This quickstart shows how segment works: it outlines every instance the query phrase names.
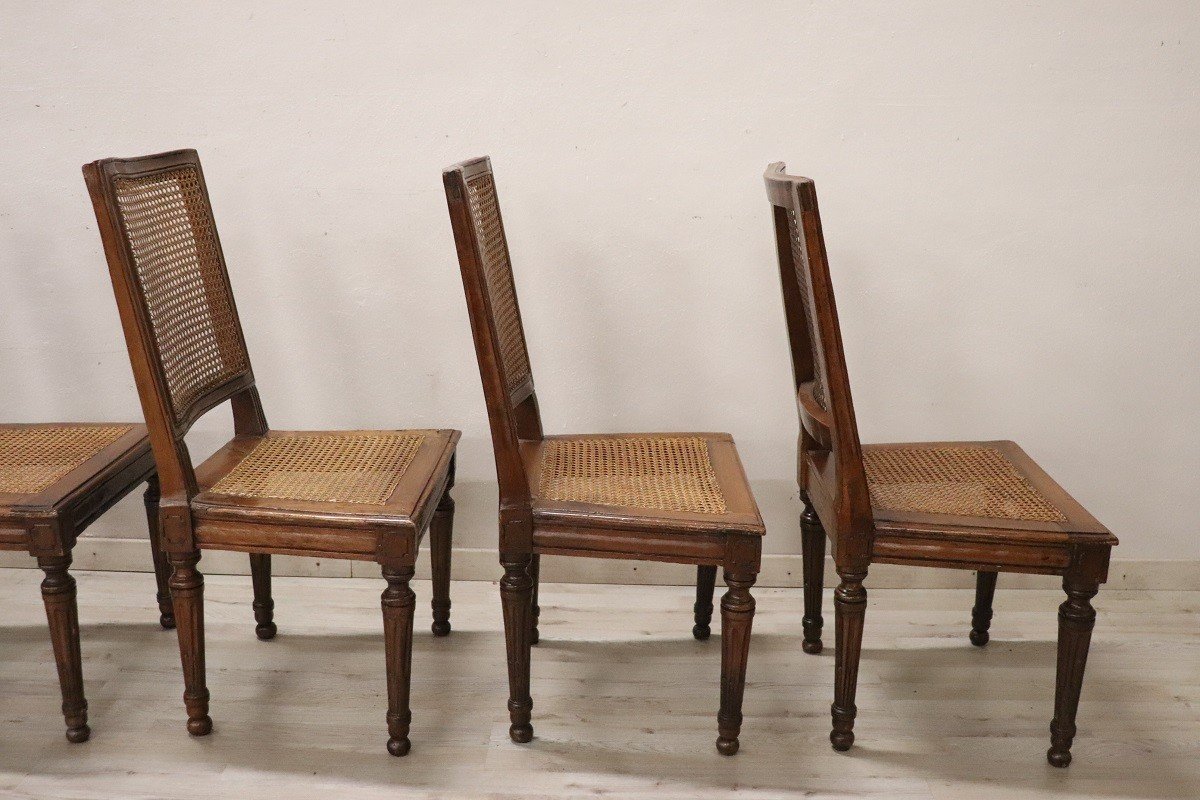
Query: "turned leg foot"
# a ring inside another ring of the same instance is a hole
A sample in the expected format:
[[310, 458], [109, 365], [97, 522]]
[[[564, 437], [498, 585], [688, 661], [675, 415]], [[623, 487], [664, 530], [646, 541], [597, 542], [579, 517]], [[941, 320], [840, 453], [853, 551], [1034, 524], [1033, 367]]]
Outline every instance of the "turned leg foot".
[[755, 573], [733, 573], [726, 570], [725, 579], [728, 589], [721, 601], [722, 629], [722, 656], [720, 710], [718, 716], [719, 735], [715, 746], [720, 754], [730, 756], [738, 752], [747, 664], [755, 602], [749, 591], [756, 579]]
[[703, 641], [709, 639], [711, 632], [710, 625], [713, 613], [713, 599], [717, 569], [716, 565], [702, 565], [697, 567], [696, 596], [694, 607], [694, 620], [693, 635], [695, 639]]
[[997, 578], [997, 572], [979, 571], [977, 575], [977, 582], [975, 604], [972, 610], [972, 629], [969, 636], [970, 642], [977, 647], [984, 647], [990, 639], [989, 630], [993, 614], [993, 600]]
[[38, 564], [45, 574], [41, 587], [59, 679], [62, 699], [62, 711], [66, 726], [66, 738], [73, 743], [81, 743], [89, 740], [91, 731], [87, 723], [87, 703], [84, 696], [75, 580], [68, 572], [71, 556], [38, 557]]
[[153, 475], [148, 479], [144, 498], [157, 590], [156, 599], [160, 613], [160, 626], [168, 630], [176, 628], [169, 587], [171, 568], [161, 542], [159, 517], [160, 487], [157, 475]]
[[277, 626], [273, 620], [274, 604], [271, 586], [271, 554], [251, 554], [249, 557], [251, 566], [253, 593], [253, 610], [256, 623], [256, 637], [263, 641], [273, 639], [277, 633]]
[[414, 573], [413, 567], [385, 567], [382, 573], [388, 585], [381, 597], [384, 624], [388, 698], [387, 722], [389, 734], [387, 749], [391, 755], [399, 757], [407, 754], [411, 746], [409, 735], [411, 720], [410, 696], [413, 623], [415, 607], [415, 595], [409, 585]]
[[170, 581], [170, 588], [176, 622], [185, 687], [184, 700], [188, 716], [187, 729], [192, 736], [204, 736], [212, 731], [212, 721], [208, 714], [209, 694], [206, 684], [203, 615], [203, 577], [196, 567], [200, 557], [199, 551], [180, 554], [170, 554], [169, 559], [173, 569]]
[[849, 750], [854, 741], [853, 728], [856, 712], [855, 698], [867, 594], [862, 584], [867, 572], [854, 572], [838, 570], [841, 581], [834, 594], [835, 608], [835, 695], [831, 708], [832, 724], [830, 740], [834, 750], [841, 751]]
[[807, 654], [819, 654], [823, 648], [821, 637], [823, 625], [822, 613], [824, 568], [826, 541], [826, 534], [818, 517], [808, 500], [807, 496], [803, 496], [805, 508], [801, 518], [804, 595], [804, 615], [802, 621], [804, 635], [802, 649]]
[[1076, 733], [1075, 722], [1084, 674], [1096, 613], [1090, 602], [1098, 590], [1098, 584], [1093, 581], [1076, 580], [1069, 576], [1064, 578], [1064, 589], [1068, 598], [1059, 608], [1059, 631], [1054, 718], [1051, 724], [1051, 746], [1047, 753], [1047, 760], [1053, 766], [1061, 768], [1068, 766], [1072, 759], [1070, 750]]
[[455, 505], [447, 487], [439, 503], [430, 526], [430, 552], [433, 580], [431, 605], [433, 618], [432, 627], [433, 634], [439, 637], [446, 636], [451, 632], [450, 613], [451, 606], [450, 593], [452, 537], [453, 520]]
[[502, 561], [505, 571], [500, 583], [508, 664], [509, 690], [510, 738], [516, 743], [526, 743], [532, 740], [533, 730], [531, 723], [532, 700], [530, 694], [530, 667], [531, 655], [533, 582], [529, 574], [531, 556], [527, 553], [502, 554]]

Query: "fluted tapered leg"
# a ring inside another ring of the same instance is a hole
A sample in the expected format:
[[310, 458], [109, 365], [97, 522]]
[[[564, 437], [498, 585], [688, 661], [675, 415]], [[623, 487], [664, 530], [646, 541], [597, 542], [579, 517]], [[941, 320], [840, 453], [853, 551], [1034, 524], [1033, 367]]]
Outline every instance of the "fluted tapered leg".
[[188, 716], [187, 730], [193, 737], [206, 735], [212, 731], [212, 721], [208, 714], [209, 694], [206, 684], [203, 609], [203, 577], [196, 567], [200, 557], [199, 551], [183, 554], [170, 554], [169, 559], [173, 569], [170, 584], [185, 686], [184, 701]]
[[710, 637], [711, 631], [710, 625], [713, 613], [713, 599], [717, 569], [716, 565], [701, 565], [697, 567], [696, 592], [696, 598], [694, 606], [694, 619], [693, 636], [698, 640], [706, 640]]
[[723, 755], [732, 755], [738, 752], [747, 664], [755, 602], [749, 591], [757, 577], [752, 573], [733, 573], [726, 571], [724, 576], [728, 589], [721, 601], [722, 637], [721, 703], [718, 718], [719, 735], [716, 743], [717, 751]]
[[156, 598], [160, 613], [160, 625], [165, 629], [173, 629], [176, 625], [170, 596], [169, 583], [171, 569], [165, 552], [161, 546], [159, 517], [160, 488], [157, 475], [148, 478], [144, 498], [157, 590]]
[[831, 707], [832, 727], [830, 738], [833, 748], [839, 751], [848, 750], [854, 741], [853, 727], [856, 714], [855, 698], [867, 594], [862, 584], [867, 572], [845, 572], [838, 570], [841, 581], [834, 594], [835, 608], [835, 684], [834, 701]]
[[821, 636], [823, 627], [823, 619], [822, 615], [824, 566], [826, 543], [826, 534], [815, 511], [805, 497], [805, 509], [801, 517], [803, 574], [804, 614], [802, 621], [804, 635], [802, 648], [805, 653], [818, 654], [823, 648]]
[[387, 721], [389, 734], [387, 749], [390, 754], [397, 757], [406, 755], [410, 749], [409, 735], [411, 720], [410, 697], [413, 626], [416, 596], [409, 585], [415, 570], [411, 567], [393, 568], [384, 566], [382, 571], [387, 584], [381, 598], [384, 625], [388, 699]]
[[539, 626], [540, 614], [539, 596], [540, 576], [540, 554], [533, 554], [530, 561], [529, 574], [532, 582], [531, 611], [531, 644], [536, 645], [540, 640]]
[[502, 554], [502, 561], [505, 571], [500, 583], [507, 653], [509, 688], [510, 737], [514, 742], [523, 743], [531, 741], [533, 734], [531, 721], [532, 700], [530, 696], [530, 676], [533, 582], [529, 574], [530, 554]]
[[1090, 602], [1099, 589], [1095, 582], [1076, 582], [1067, 576], [1063, 585], [1068, 598], [1059, 608], [1059, 630], [1054, 718], [1051, 724], [1051, 746], [1046, 754], [1049, 764], [1060, 768], [1068, 766], [1072, 759], [1070, 750], [1076, 731], [1075, 720], [1096, 613]]
[[250, 554], [250, 559], [254, 600], [253, 609], [256, 622], [256, 636], [263, 641], [273, 639], [277, 632], [277, 626], [273, 620], [274, 604], [271, 587], [271, 554]]
[[67, 726], [66, 737], [71, 743], [82, 743], [90, 738], [90, 729], [87, 723], [87, 704], [84, 696], [75, 580], [68, 572], [71, 556], [38, 557], [38, 565], [45, 573], [41, 590], [48, 620], [62, 696], [62, 712]]
[[993, 601], [997, 578], [997, 573], [993, 571], [978, 571], [975, 602], [972, 612], [972, 628], [969, 637], [972, 644], [979, 647], [985, 646], [990, 639], [989, 630], [993, 614]]
[[443, 494], [430, 525], [430, 554], [432, 570], [432, 631], [435, 636], [447, 636], [451, 630], [450, 617], [451, 601], [450, 597], [452, 534], [455, 505], [448, 488]]

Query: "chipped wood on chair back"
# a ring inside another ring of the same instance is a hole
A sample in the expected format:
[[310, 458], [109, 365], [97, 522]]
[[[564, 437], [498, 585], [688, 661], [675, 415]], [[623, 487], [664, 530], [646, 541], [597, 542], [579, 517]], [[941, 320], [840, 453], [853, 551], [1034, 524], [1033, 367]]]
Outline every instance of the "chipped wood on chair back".
[[501, 549], [507, 549], [509, 536], [527, 536], [530, 497], [529, 486], [519, 448], [520, 441], [541, 440], [543, 433], [507, 244], [489, 158], [483, 157], [451, 166], [443, 176], [489, 417], [501, 495], [501, 516], [511, 516], [520, 523], [515, 528], [503, 519]]
[[184, 440], [185, 434], [202, 415], [226, 400], [233, 400], [235, 427], [238, 434], [263, 434], [267, 431], [198, 156], [192, 149], [144, 157], [98, 160], [83, 168], [102, 237], [138, 389], [162, 479], [164, 495], [193, 496], [197, 490], [192, 462]]
[[800, 482], [834, 542], [838, 562], [869, 559], [873, 522], [869, 493], [854, 411], [814, 185], [810, 179], [786, 175], [783, 162], [771, 163], [764, 176], [768, 197], [773, 206], [778, 256], [801, 427], [798, 470]]

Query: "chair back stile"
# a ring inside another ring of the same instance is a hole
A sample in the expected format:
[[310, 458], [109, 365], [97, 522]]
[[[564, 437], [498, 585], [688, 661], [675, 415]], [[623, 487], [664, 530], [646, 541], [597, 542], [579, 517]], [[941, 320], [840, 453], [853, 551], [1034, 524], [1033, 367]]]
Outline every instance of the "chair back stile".
[[194, 469], [184, 438], [197, 419], [222, 402], [231, 399], [236, 434], [265, 435], [267, 429], [197, 153], [193, 149], [180, 151], [133, 159], [105, 159], [85, 165], [83, 170], [100, 231], [139, 394], [161, 478], [164, 508], [176, 503], [186, 504], [198, 491]]
[[786, 175], [784, 163], [778, 162], [768, 166], [764, 179], [773, 208], [778, 258], [792, 358], [796, 397], [801, 425], [799, 465], [800, 481], [833, 541], [839, 563], [869, 560], [874, 524], [851, 393], [814, 185], [810, 179]]
[[500, 490], [501, 550], [514, 546], [524, 548], [531, 524], [529, 483], [520, 451], [521, 441], [541, 441], [543, 432], [503, 223], [489, 158], [483, 157], [448, 167], [443, 177], [489, 418]]

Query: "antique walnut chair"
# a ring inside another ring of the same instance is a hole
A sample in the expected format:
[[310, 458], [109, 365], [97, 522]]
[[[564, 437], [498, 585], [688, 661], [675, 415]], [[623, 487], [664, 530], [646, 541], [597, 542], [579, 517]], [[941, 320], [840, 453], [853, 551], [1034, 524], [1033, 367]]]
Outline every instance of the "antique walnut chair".
[[67, 725], [66, 738], [76, 744], [90, 738], [83, 684], [75, 580], [69, 573], [72, 549], [82, 531], [143, 482], [149, 484], [144, 496], [157, 583], [161, 625], [165, 628], [175, 627], [167, 586], [167, 565], [159, 544], [157, 517], [159, 490], [147, 429], [141, 424], [53, 423], [53, 424], [0, 424], [0, 550], [24, 550], [34, 557], [46, 576], [41, 585], [63, 699], [62, 710]]
[[804, 581], [804, 651], [821, 652], [822, 569], [827, 535], [841, 582], [834, 593], [836, 655], [831, 741], [835, 750], [847, 750], [854, 740], [855, 692], [867, 595], [863, 583], [871, 563], [890, 563], [978, 570], [971, 640], [978, 647], [986, 644], [998, 571], [1062, 575], [1067, 599], [1059, 608], [1057, 683], [1048, 762], [1060, 768], [1068, 765], [1082, 680], [1095, 613], [1090, 601], [1106, 578], [1111, 549], [1118, 541], [1011, 441], [860, 445], [814, 186], [810, 179], [786, 175], [783, 163], [769, 165], [764, 180], [772, 207], [800, 422], [798, 478], [805, 509], [801, 520]]
[[504, 572], [501, 588], [509, 671], [511, 738], [520, 744], [531, 740], [530, 647], [537, 639], [539, 558], [542, 554], [663, 561], [698, 565], [695, 637], [707, 638], [716, 568], [723, 567], [728, 590], [722, 600], [722, 660], [718, 750], [727, 756], [737, 752], [750, 632], [755, 605], [749, 591], [759, 570], [763, 526], [730, 435], [707, 433], [628, 434], [546, 436], [542, 427], [490, 161], [484, 157], [446, 169], [444, 181], [489, 416], [500, 489], [499, 550]]
[[[197, 153], [186, 150], [133, 159], [105, 159], [83, 168], [97, 217], [136, 380], [162, 482], [161, 521], [164, 545], [173, 571], [170, 579], [183, 668], [189, 733], [200, 736], [211, 732], [204, 662], [203, 579], [196, 566], [203, 549], [251, 552], [255, 611], [260, 638], [274, 636], [270, 590], [270, 554], [286, 554], [379, 562], [387, 586], [382, 595], [387, 673], [389, 752], [399, 757], [409, 751], [409, 698], [414, 594], [410, 586], [421, 536], [429, 528], [434, 572], [433, 606], [435, 635], [449, 634], [449, 588], [454, 456], [457, 430], [283, 432], [269, 429], [260, 403]], [[235, 437], [199, 467], [194, 467], [183, 436], [199, 417], [225, 400], [231, 400]]]

